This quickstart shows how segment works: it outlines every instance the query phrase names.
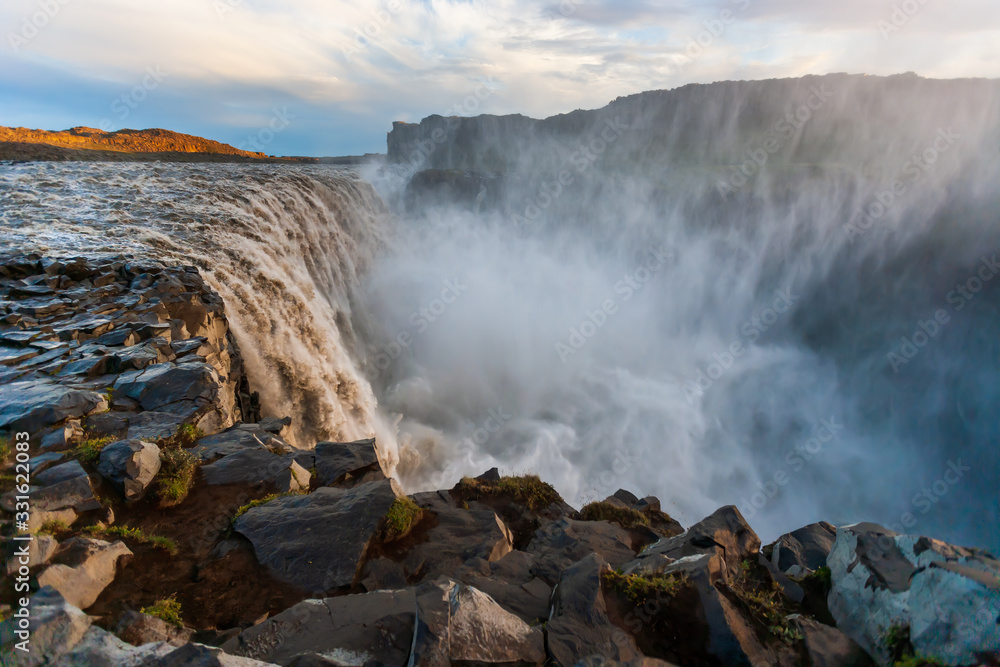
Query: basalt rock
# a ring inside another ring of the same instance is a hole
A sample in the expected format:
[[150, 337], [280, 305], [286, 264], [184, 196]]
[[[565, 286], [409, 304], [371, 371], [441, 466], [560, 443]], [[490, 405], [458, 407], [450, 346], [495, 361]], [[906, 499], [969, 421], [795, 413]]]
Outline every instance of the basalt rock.
[[69, 603], [82, 609], [89, 607], [115, 578], [119, 564], [130, 560], [132, 553], [121, 541], [110, 543], [100, 540], [78, 537], [62, 544], [55, 558], [61, 562], [50, 566], [38, 575], [39, 586], [51, 586], [59, 591]]
[[259, 561], [270, 569], [275, 576], [307, 591], [320, 592], [354, 584], [359, 580], [364, 557], [383, 519], [395, 500], [403, 494], [392, 479], [379, 482], [371, 482], [348, 489], [325, 486], [307, 495], [282, 497], [248, 511], [236, 520], [234, 529], [249, 539]]
[[841, 630], [881, 661], [889, 658], [888, 635], [908, 631], [909, 641], [918, 654], [938, 659], [948, 665], [964, 665], [976, 663], [980, 656], [1000, 654], [1000, 561], [980, 550], [957, 547], [930, 538], [898, 534], [875, 524], [862, 523], [838, 527], [836, 541], [827, 561], [832, 577], [829, 607]]
[[127, 500], [133, 501], [141, 499], [161, 467], [160, 448], [154, 444], [135, 439], [121, 441], [108, 445], [102, 450], [97, 467], [102, 476], [113, 484]]

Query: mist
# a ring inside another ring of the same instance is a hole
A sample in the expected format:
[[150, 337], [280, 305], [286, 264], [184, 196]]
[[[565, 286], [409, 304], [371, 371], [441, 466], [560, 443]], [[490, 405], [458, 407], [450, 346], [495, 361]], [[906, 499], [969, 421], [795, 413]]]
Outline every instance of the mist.
[[911, 76], [882, 78], [837, 75], [778, 81], [712, 84], [623, 98], [596, 112], [579, 112], [538, 122], [515, 118], [427, 119], [419, 128], [422, 137], [441, 126], [449, 139], [422, 150], [399, 150], [399, 162], [365, 174], [393, 209], [387, 252], [374, 260], [360, 290], [365, 312], [354, 321], [366, 345], [361, 362], [387, 419], [396, 423], [400, 476], [409, 491], [441, 488], [497, 465], [505, 473], [538, 473], [576, 507], [624, 489], [660, 497], [664, 509], [687, 526], [725, 504], [736, 504], [765, 540], [813, 521], [876, 521], [897, 530], [997, 549], [998, 389], [989, 378], [1000, 356], [996, 259], [999, 250], [1000, 86], [986, 81], [934, 82]]

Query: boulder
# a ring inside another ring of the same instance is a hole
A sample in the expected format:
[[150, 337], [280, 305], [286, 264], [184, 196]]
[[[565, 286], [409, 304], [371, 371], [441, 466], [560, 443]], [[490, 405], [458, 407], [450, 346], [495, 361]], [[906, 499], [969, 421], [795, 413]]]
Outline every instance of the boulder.
[[229, 655], [217, 648], [210, 647], [195, 643], [189, 643], [164, 655], [143, 662], [141, 667], [274, 667], [273, 663], [267, 663], [251, 659]]
[[[69, 508], [78, 513], [99, 509], [103, 506], [95, 497], [89, 476], [77, 460], [73, 460], [46, 469], [34, 476], [31, 481], [41, 487], [31, 491], [31, 512], [52, 512]], [[8, 511], [13, 511], [13, 503], [14, 491], [3, 495], [0, 505]]]
[[282, 497], [248, 511], [236, 520], [234, 529], [249, 539], [259, 562], [269, 568], [276, 577], [308, 591], [320, 592], [357, 583], [365, 554], [383, 519], [393, 503], [402, 493], [392, 479], [379, 482], [371, 482], [348, 489], [323, 487], [308, 495]]
[[174, 651], [175, 647], [165, 642], [159, 642], [136, 647], [124, 642], [113, 634], [97, 626], [91, 626], [73, 649], [60, 657], [58, 664], [62, 667], [92, 667], [96, 665], [120, 667], [146, 667], [148, 662]]
[[315, 465], [320, 486], [328, 486], [336, 484], [349, 485], [364, 481], [376, 481], [387, 477], [379, 462], [375, 438], [347, 443], [321, 442], [315, 446]]
[[406, 665], [412, 644], [417, 598], [412, 590], [396, 591], [382, 591], [315, 600], [306, 600], [244, 631], [237, 637], [223, 644], [222, 648], [229, 654], [267, 661], [283, 666], [292, 664], [298, 657], [323, 656], [341, 665], [363, 665], [373, 660], [388, 665]]
[[503, 609], [484, 592], [445, 578], [422, 585], [416, 591], [416, 621], [410, 663], [435, 667], [448, 667], [455, 663], [517, 663], [540, 664], [545, 660], [544, 638], [540, 628], [528, 626], [524, 621]]
[[[264, 429], [258, 424], [238, 424], [222, 432], [199, 439], [190, 452], [205, 462], [211, 462], [226, 456], [248, 449], [266, 449], [270, 451], [283, 451], [290, 446], [278, 436]], [[313, 453], [310, 449], [308, 459], [296, 456], [296, 460], [302, 467], [307, 469], [313, 467]]]
[[127, 434], [128, 439], [137, 439], [152, 442], [173, 437], [185, 422], [184, 417], [167, 412], [151, 411], [145, 411], [134, 415], [130, 415], [128, 419]]
[[102, 450], [97, 468], [100, 474], [117, 488], [123, 495], [126, 500], [132, 501], [141, 499], [161, 467], [160, 448], [154, 444], [135, 439], [129, 439], [110, 444]]
[[596, 554], [616, 568], [636, 557], [628, 531], [615, 524], [597, 521], [582, 521], [571, 519], [561, 519], [546, 524], [537, 530], [526, 551], [535, 557], [532, 573], [551, 585], [555, 585], [566, 568], [590, 554]]
[[88, 414], [107, 403], [100, 393], [59, 385], [48, 379], [35, 379], [9, 383], [0, 395], [0, 430], [37, 432], [67, 419], [76, 418]]
[[101, 593], [115, 578], [120, 559], [130, 559], [133, 553], [120, 541], [110, 543], [100, 540], [82, 537], [77, 537], [64, 542], [57, 553], [57, 559], [63, 562], [50, 566], [38, 575], [39, 586], [51, 586], [60, 592], [67, 602], [81, 609], [85, 609], [94, 603]]
[[84, 636], [92, 622], [91, 618], [74, 606], [68, 603], [56, 589], [50, 586], [43, 586], [29, 601], [30, 616], [28, 630], [30, 634], [30, 649], [27, 653], [15, 652], [14, 644], [22, 640], [14, 634], [16, 619], [12, 617], [0, 623], [0, 655], [19, 655], [18, 664], [22, 667], [36, 667], [59, 664], [59, 658], [75, 646]]
[[278, 456], [266, 449], [244, 449], [203, 467], [202, 472], [206, 483], [210, 485], [233, 484], [248, 484], [267, 483], [272, 484], [283, 492], [309, 489], [311, 474], [299, 465], [292, 456]]
[[[36, 536], [29, 542], [11, 542], [8, 547], [6, 572], [10, 576], [14, 575], [21, 567], [33, 568], [48, 563], [58, 548], [58, 543], [55, 538], [50, 535], [41, 534]], [[27, 550], [27, 554], [22, 553], [23, 548]]]
[[836, 539], [836, 528], [827, 522], [818, 522], [783, 535], [765, 549], [765, 553], [770, 552], [770, 560], [780, 571], [796, 576], [802, 576], [826, 565], [826, 561]]
[[513, 613], [530, 624], [547, 620], [553, 587], [531, 573], [534, 562], [534, 556], [521, 551], [512, 551], [500, 559], [492, 562], [479, 558], [474, 558], [468, 561], [451, 575], [455, 580], [476, 588], [486, 593], [505, 609]]
[[127, 609], [120, 617], [115, 632], [121, 639], [135, 646], [157, 642], [165, 642], [175, 646], [181, 646], [189, 642], [194, 631], [184, 628], [179, 628], [156, 617]]
[[120, 375], [114, 385], [115, 393], [138, 402], [144, 410], [166, 412], [187, 417], [205, 414], [210, 416], [208, 430], [220, 430], [231, 425], [234, 420], [235, 397], [228, 394], [216, 370], [211, 365], [198, 361], [185, 361], [179, 363], [171, 362], [159, 363], [140, 370], [129, 371]]
[[[789, 664], [761, 641], [755, 628], [755, 619], [746, 618], [742, 605], [736, 603], [737, 595], [727, 583], [729, 575], [724, 557], [721, 553], [704, 553], [682, 557], [676, 561], [660, 554], [638, 559], [623, 567], [625, 574], [637, 574], [648, 578], [655, 576], [680, 578], [682, 584], [671, 594], [656, 593], [637, 607], [618, 592], [615, 602], [635, 640], [644, 653], [684, 664], [698, 663], [711, 656], [713, 663], [736, 667]], [[787, 648], [780, 651], [787, 659]]]
[[[42, 438], [41, 445], [41, 450], [52, 451], [63, 451], [72, 447], [79, 443], [83, 439], [84, 433], [80, 420], [76, 419], [69, 419]], [[95, 415], [96, 418], [102, 415]]]
[[736, 578], [741, 570], [741, 563], [747, 559], [756, 560], [761, 545], [760, 540], [735, 506], [725, 506], [691, 527], [680, 535], [660, 540], [643, 551], [640, 557], [664, 556], [676, 560], [689, 556], [708, 554], [719, 556], [724, 563], [728, 581]]
[[638, 659], [642, 657], [632, 637], [609, 620], [607, 607], [602, 590], [601, 573], [610, 569], [606, 561], [597, 554], [592, 554], [563, 570], [554, 594], [551, 616], [546, 626], [548, 650], [553, 663], [565, 667], [572, 667], [581, 660], [592, 659], [617, 661], [621, 662]]
[[419, 579], [434, 578], [439, 575], [452, 573], [469, 559], [478, 558], [488, 561], [496, 561], [513, 550], [512, 536], [503, 522], [492, 509], [461, 509], [442, 499], [435, 493], [415, 494], [413, 500], [430, 514], [431, 528], [424, 533], [418, 541], [407, 549], [403, 557], [399, 560], [408, 576], [419, 574]]
[[938, 659], [948, 665], [976, 664], [979, 654], [997, 654], [1000, 647], [1000, 561], [980, 550], [957, 547], [930, 538], [898, 534], [875, 524], [860, 523], [837, 528], [836, 540], [827, 561], [832, 576], [832, 589], [828, 599], [830, 610], [839, 628], [881, 663], [889, 659], [885, 638], [892, 628], [908, 629], [910, 642], [917, 653]]
[[77, 520], [78, 516], [76, 512], [71, 508], [49, 511], [43, 511], [32, 507], [29, 513], [28, 528], [28, 532], [35, 534], [44, 524], [52, 522], [58, 522], [70, 526]]
[[811, 667], [875, 667], [876, 663], [872, 659], [858, 644], [838, 629], [820, 623], [807, 617], [797, 614], [790, 617], [790, 624], [801, 632]]

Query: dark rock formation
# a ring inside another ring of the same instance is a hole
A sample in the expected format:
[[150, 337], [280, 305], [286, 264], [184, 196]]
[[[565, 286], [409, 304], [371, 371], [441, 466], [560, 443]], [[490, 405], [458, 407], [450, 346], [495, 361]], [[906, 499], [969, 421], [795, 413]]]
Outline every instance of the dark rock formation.
[[283, 497], [251, 509], [236, 521], [234, 529], [252, 542], [259, 561], [271, 569], [275, 575], [308, 591], [321, 592], [357, 583], [365, 554], [380, 525], [381, 520], [401, 493], [393, 479], [363, 484], [350, 489], [323, 487], [308, 495]]

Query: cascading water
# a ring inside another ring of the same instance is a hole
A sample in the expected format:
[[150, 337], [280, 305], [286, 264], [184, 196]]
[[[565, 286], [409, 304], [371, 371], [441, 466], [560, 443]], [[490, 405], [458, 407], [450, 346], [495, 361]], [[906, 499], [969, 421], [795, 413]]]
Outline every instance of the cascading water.
[[[738, 504], [764, 539], [813, 521], [880, 521], [893, 528], [996, 548], [998, 450], [1000, 311], [994, 253], [999, 249], [1000, 93], [957, 82], [947, 95], [921, 93], [911, 82], [830, 77], [822, 81], [737, 83], [698, 87], [654, 103], [615, 102], [594, 124], [571, 114], [555, 135], [529, 132], [519, 138], [482, 133], [467, 145], [442, 147], [428, 160], [507, 161], [504, 189], [478, 183], [467, 198], [422, 196], [411, 171], [386, 168], [365, 174], [376, 189], [351, 173], [319, 167], [187, 165], [17, 165], [0, 167], [0, 223], [6, 248], [83, 252], [129, 252], [198, 264], [224, 299], [253, 383], [269, 414], [294, 416], [298, 444], [376, 435], [397, 466], [408, 491], [445, 487], [495, 465], [508, 473], [537, 472], [575, 505], [625, 489], [661, 497], [664, 509], [688, 525], [726, 503]], [[802, 108], [812, 86], [833, 84], [830, 98], [786, 136], [761, 169], [742, 179], [737, 173], [766, 143], [774, 122]], [[625, 131], [597, 160], [579, 150], [620, 113]], [[574, 177], [553, 194], [562, 168]], [[425, 186], [454, 172], [421, 177]]]
[[[413, 137], [414, 165], [442, 170], [410, 179], [410, 165], [368, 174], [388, 201], [410, 204], [399, 253], [377, 260], [368, 276], [368, 301], [382, 326], [369, 351], [383, 408], [400, 414], [401, 473], [410, 488], [438, 488], [496, 465], [506, 472], [537, 472], [576, 505], [623, 489], [660, 496], [664, 509], [690, 525], [723, 504], [737, 504], [765, 540], [812, 521], [878, 521], [899, 530], [997, 548], [1000, 395], [995, 380], [1000, 344], [997, 252], [1000, 248], [1000, 87], [993, 82], [930, 82], [913, 77], [873, 78], [834, 75], [795, 80], [714, 84], [620, 100], [590, 117], [577, 113], [528, 125], [526, 119], [430, 119], [422, 140]], [[458, 177], [448, 169], [492, 171], [500, 166], [506, 176]], [[433, 128], [452, 138], [434, 143]]]
[[65, 164], [39, 163], [0, 167], [0, 227], [3, 231], [3, 249], [40, 250], [72, 255], [125, 253], [198, 266], [225, 301], [229, 321], [240, 345], [252, 386], [260, 392], [266, 414], [293, 417], [293, 440], [305, 447], [323, 439], [341, 440], [377, 436], [388, 459], [395, 459], [394, 434], [383, 427], [370, 386], [358, 369], [353, 351], [358, 344], [352, 325], [352, 305], [358, 279], [383, 245], [385, 207], [370, 186], [350, 173], [327, 168], [218, 165]]

